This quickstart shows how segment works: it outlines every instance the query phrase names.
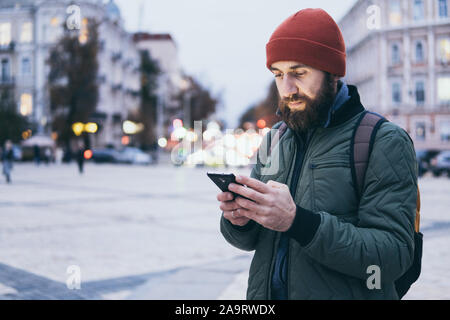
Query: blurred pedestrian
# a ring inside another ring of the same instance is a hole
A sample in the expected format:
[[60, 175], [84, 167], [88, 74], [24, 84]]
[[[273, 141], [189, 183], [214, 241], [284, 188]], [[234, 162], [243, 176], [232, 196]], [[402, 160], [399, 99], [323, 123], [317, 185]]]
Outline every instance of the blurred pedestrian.
[[13, 166], [13, 161], [14, 155], [13, 157], [12, 142], [8, 139], [5, 144], [5, 147], [2, 153], [1, 160], [2, 158], [3, 168], [3, 174], [5, 175], [7, 183], [11, 183], [11, 173]]
[[79, 147], [77, 154], [77, 162], [80, 174], [83, 174], [84, 160], [84, 155], [85, 149], [83, 145], [80, 142]]
[[34, 160], [36, 165], [39, 166], [41, 158], [40, 153], [40, 147], [38, 145], [34, 145]]
[[48, 148], [45, 148], [44, 153], [45, 161], [46, 165], [49, 165], [53, 160], [52, 151], [50, 147], [46, 147]]
[[62, 162], [64, 153], [61, 147], [57, 147], [55, 151], [55, 160], [56, 164], [60, 165]]

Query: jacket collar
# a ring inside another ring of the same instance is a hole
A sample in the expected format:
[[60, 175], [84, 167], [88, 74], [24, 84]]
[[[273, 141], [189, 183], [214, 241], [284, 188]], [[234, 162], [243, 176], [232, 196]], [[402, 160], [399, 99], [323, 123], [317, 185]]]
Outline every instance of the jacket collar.
[[324, 128], [326, 128], [330, 125], [331, 119], [332, 114], [333, 114], [346, 102], [351, 98], [348, 94], [348, 89], [347, 85], [343, 82], [339, 80], [337, 86], [338, 91], [335, 97], [335, 99], [333, 105], [329, 108], [328, 112], [328, 116], [323, 125]]
[[[365, 110], [364, 106], [361, 103], [359, 94], [356, 86], [350, 85], [346, 85], [348, 89], [348, 94], [349, 98], [342, 104], [336, 108], [336, 101], [330, 111], [329, 118], [329, 122], [327, 128], [335, 127], [349, 120], [361, 112]], [[342, 91], [342, 87], [337, 96], [337, 101], [340, 92]]]

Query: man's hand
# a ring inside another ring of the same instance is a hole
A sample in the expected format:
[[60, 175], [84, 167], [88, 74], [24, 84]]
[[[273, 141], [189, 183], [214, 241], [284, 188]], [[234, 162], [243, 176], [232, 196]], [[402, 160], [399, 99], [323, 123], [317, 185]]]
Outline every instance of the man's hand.
[[237, 204], [232, 193], [228, 192], [222, 192], [217, 195], [217, 200], [221, 202], [220, 208], [223, 212], [224, 218], [230, 221], [233, 225], [243, 226], [247, 224], [250, 220], [249, 218], [240, 215], [237, 210], [243, 209]]
[[284, 232], [290, 228], [294, 220], [296, 213], [296, 205], [291, 196], [288, 186], [271, 180], [266, 184], [258, 180], [252, 178], [241, 176], [237, 176], [235, 181], [246, 186], [242, 186], [233, 183], [229, 185], [229, 190], [253, 200], [253, 201], [238, 197], [233, 201], [236, 205], [236, 211], [235, 216], [237, 215], [251, 219], [265, 227], [272, 230]]

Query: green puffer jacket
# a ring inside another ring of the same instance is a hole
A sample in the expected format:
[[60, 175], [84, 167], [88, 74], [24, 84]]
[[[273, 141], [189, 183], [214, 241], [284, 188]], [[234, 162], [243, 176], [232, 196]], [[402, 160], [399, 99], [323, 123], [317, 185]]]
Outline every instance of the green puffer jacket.
[[[363, 109], [355, 86], [349, 86], [351, 98], [333, 115], [331, 127], [315, 129], [305, 153], [295, 194], [294, 200], [300, 210], [314, 214], [320, 215], [320, 223], [309, 242], [302, 245], [297, 239], [299, 229], [288, 230], [289, 242], [287, 277], [288, 299], [398, 299], [394, 283], [412, 264], [414, 249], [414, 223], [417, 195], [417, 168], [414, 147], [406, 132], [391, 122], [384, 122], [377, 132], [365, 177], [363, 193], [359, 203], [354, 188], [350, 165], [350, 142], [356, 122]], [[221, 231], [224, 237], [231, 245], [246, 251], [255, 251], [249, 273], [247, 299], [270, 299], [270, 287], [275, 258], [281, 233], [267, 229], [252, 221], [244, 227], [237, 227], [221, 217]], [[264, 182], [271, 180], [290, 185], [292, 177], [297, 146], [293, 132], [289, 128], [272, 151], [272, 160], [263, 165], [259, 160], [250, 176]], [[368, 267], [373, 265], [380, 267], [381, 289], [368, 289], [367, 281], [374, 271], [368, 271]], [[279, 156], [280, 169], [273, 172], [265, 173]]]

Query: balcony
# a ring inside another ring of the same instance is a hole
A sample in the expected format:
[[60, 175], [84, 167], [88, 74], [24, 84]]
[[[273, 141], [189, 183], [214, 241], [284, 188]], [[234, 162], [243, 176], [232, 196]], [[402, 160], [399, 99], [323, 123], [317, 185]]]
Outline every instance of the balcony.
[[15, 48], [15, 42], [11, 42], [8, 44], [4, 45], [0, 45], [0, 53], [3, 53], [14, 52]]
[[15, 85], [15, 78], [11, 76], [7, 76], [3, 75], [4, 76], [0, 76], [0, 87], [11, 87]]

